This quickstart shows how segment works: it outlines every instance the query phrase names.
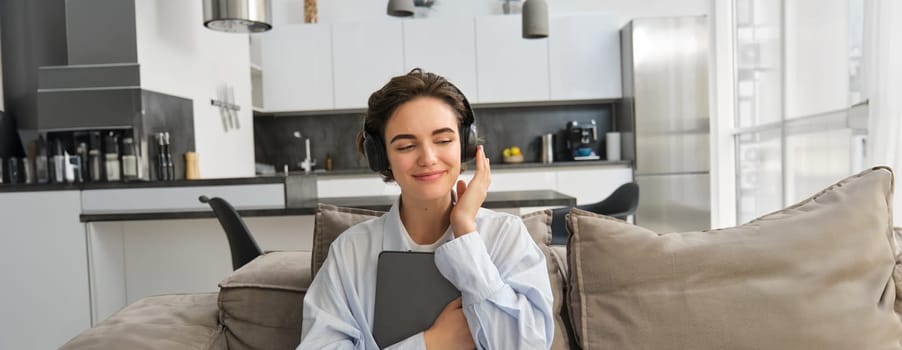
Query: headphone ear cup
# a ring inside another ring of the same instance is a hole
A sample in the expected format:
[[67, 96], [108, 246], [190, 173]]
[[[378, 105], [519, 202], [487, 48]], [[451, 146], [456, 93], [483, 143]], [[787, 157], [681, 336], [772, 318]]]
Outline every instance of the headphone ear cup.
[[375, 172], [381, 172], [388, 169], [388, 164], [384, 148], [381, 141], [368, 132], [365, 132], [364, 145], [364, 150], [370, 169]]
[[461, 158], [461, 162], [466, 162], [474, 159], [476, 155], [478, 145], [477, 141], [478, 139], [477, 130], [474, 122], [466, 126], [461, 135], [462, 139], [461, 141], [462, 149]]

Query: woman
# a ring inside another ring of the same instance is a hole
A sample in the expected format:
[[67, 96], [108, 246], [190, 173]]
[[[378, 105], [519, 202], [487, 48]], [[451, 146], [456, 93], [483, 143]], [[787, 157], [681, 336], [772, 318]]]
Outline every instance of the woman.
[[[396, 77], [370, 97], [363, 130], [358, 137], [358, 149], [366, 155], [372, 169], [379, 172], [386, 182], [394, 181], [401, 187], [401, 195], [386, 215], [351, 227], [332, 243], [328, 256], [305, 296], [301, 349], [377, 349], [372, 330], [377, 259], [380, 251], [434, 251], [436, 264], [442, 275], [461, 291], [462, 296], [448, 304], [430, 328], [389, 347], [393, 349], [529, 349], [550, 347], [553, 332], [552, 297], [544, 256], [530, 237], [519, 217], [480, 208], [485, 199], [490, 181], [490, 165], [481, 146], [475, 147], [474, 118], [464, 95], [441, 76], [415, 69], [408, 74]], [[459, 180], [462, 161], [473, 157], [462, 152], [475, 148], [475, 173], [468, 185]], [[456, 183], [457, 195], [452, 194]]]

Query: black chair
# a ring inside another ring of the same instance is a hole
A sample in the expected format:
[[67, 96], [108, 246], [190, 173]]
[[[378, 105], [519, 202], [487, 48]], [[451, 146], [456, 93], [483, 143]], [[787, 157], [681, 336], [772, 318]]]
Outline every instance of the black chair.
[[[634, 214], [639, 204], [639, 186], [635, 183], [631, 182], [622, 185], [615, 190], [610, 196], [600, 202], [577, 206], [576, 208], [625, 220], [630, 215]], [[559, 245], [566, 245], [569, 237], [569, 232], [566, 227], [565, 217], [571, 208], [559, 208], [553, 210], [552, 225], [552, 244]]]
[[261, 250], [242, 219], [234, 207], [225, 200], [219, 197], [209, 198], [206, 196], [199, 196], [200, 202], [209, 204], [218, 220], [222, 226], [226, 234], [229, 244], [231, 255], [233, 270], [238, 269], [258, 256], [262, 254]]

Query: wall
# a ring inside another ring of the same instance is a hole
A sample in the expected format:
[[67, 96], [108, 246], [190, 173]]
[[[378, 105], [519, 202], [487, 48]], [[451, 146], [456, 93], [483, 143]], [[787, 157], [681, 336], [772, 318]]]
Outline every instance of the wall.
[[[202, 178], [243, 177], [254, 175], [253, 127], [249, 68], [250, 64], [248, 35], [219, 32], [207, 29], [202, 24], [202, 1], [135, 0], [138, 61], [141, 65], [142, 88], [192, 99], [194, 107], [195, 146], [199, 156], [200, 174]], [[234, 103], [239, 105], [238, 118], [239, 128], [225, 128], [219, 108], [211, 105], [210, 100], [217, 97], [218, 88], [225, 85], [234, 87]]]
[[[621, 26], [631, 19], [641, 17], [650, 17], [711, 14], [711, 0], [687, 0], [683, 1], [661, 0], [596, 0], [592, 1], [580, 0], [547, 0], [550, 13], [565, 13], [607, 11], [617, 13]], [[398, 20], [386, 15], [386, 1], [360, 0], [318, 0], [318, 16], [320, 23], [347, 22], [378, 19]], [[417, 8], [416, 18], [464, 17], [502, 14], [502, 0], [436, 0], [436, 4], [430, 9]], [[303, 23], [302, 0], [272, 0], [274, 26], [280, 23]]]

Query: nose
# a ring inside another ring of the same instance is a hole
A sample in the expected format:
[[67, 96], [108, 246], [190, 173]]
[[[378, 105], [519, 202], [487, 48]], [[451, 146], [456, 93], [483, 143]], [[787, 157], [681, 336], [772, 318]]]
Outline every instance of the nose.
[[426, 167], [432, 165], [436, 163], [438, 158], [437, 149], [433, 144], [427, 144], [420, 148], [420, 153], [418, 159], [418, 165]]

